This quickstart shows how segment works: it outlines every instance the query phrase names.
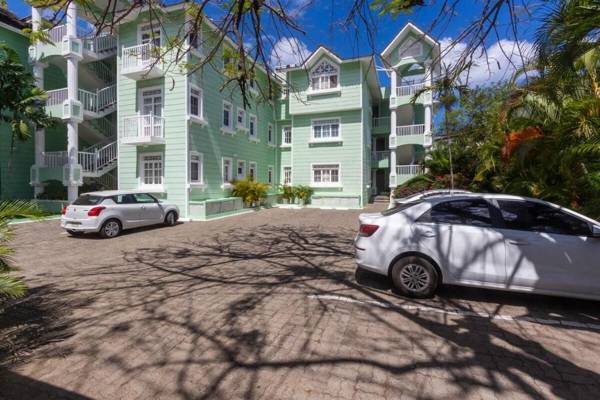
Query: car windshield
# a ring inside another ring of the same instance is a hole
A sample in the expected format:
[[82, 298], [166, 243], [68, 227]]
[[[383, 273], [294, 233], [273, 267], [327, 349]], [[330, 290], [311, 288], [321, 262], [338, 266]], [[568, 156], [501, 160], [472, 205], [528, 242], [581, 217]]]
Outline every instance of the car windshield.
[[392, 208], [383, 211], [380, 213], [384, 216], [387, 216], [392, 215], [401, 211], [409, 208], [422, 202], [422, 200], [416, 200], [418, 201], [413, 201], [411, 202], [398, 204]]
[[82, 195], [77, 198], [73, 203], [73, 205], [97, 205], [97, 204], [101, 203], [104, 198], [100, 196], [90, 195]]

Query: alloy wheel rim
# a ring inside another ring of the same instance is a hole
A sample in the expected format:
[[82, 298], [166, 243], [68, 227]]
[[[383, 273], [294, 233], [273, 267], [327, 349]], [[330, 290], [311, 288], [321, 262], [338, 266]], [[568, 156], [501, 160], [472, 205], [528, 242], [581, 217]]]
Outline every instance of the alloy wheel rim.
[[108, 223], [107, 224], [104, 230], [106, 235], [109, 237], [113, 237], [117, 235], [119, 230], [119, 227], [117, 223], [113, 221], [112, 221]]
[[425, 268], [420, 265], [416, 264], [408, 264], [401, 270], [400, 275], [400, 279], [403, 286], [412, 291], [419, 292], [423, 291], [428, 287], [430, 280], [429, 274]]
[[171, 225], [175, 224], [174, 223], [174, 216], [171, 212], [168, 216], [168, 223]]

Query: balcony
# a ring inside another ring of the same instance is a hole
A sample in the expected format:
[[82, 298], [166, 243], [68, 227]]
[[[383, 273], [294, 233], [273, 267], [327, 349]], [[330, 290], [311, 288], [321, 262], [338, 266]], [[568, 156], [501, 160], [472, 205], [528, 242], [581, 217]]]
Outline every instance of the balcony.
[[390, 152], [389, 150], [385, 150], [383, 151], [373, 151], [372, 154], [372, 160], [371, 167], [374, 168], [388, 168], [389, 166], [389, 162]]
[[[84, 118], [97, 118], [110, 113], [114, 111], [116, 107], [116, 86], [112, 85], [107, 87], [93, 91], [94, 92], [83, 89], [78, 89], [78, 99], [82, 106]], [[68, 98], [68, 88], [64, 88], [47, 91], [48, 97], [46, 101], [46, 111], [53, 116], [59, 118], [66, 117], [64, 111], [63, 104]]]
[[124, 47], [122, 50], [122, 55], [121, 59], [122, 63], [121, 70], [121, 74], [131, 79], [137, 80], [157, 78], [163, 76], [162, 64], [160, 61], [160, 48], [155, 46], [151, 43], [147, 43], [130, 47]]
[[413, 164], [409, 165], [400, 165], [396, 166], [396, 175], [390, 175], [390, 186], [393, 187], [400, 185], [406, 182], [414, 177], [423, 173], [423, 167], [420, 165]]
[[372, 119], [372, 133], [375, 134], [389, 134], [390, 128], [390, 121], [391, 121], [390, 117], [375, 117], [373, 118]]
[[59, 55], [63, 56], [73, 53], [77, 54], [86, 61], [93, 61], [116, 55], [117, 41], [116, 37], [102, 33], [98, 33], [91, 31], [85, 31], [78, 25], [76, 38], [69, 38], [67, 24], [62, 24], [44, 31], [49, 42], [40, 42], [36, 45], [29, 48], [30, 58], [33, 61], [41, 60], [42, 58]]
[[431, 90], [423, 91], [427, 86], [425, 82], [419, 82], [410, 84], [398, 86], [393, 94], [390, 98], [390, 108], [395, 108], [407, 104], [411, 103], [413, 98], [417, 93], [421, 93], [417, 98], [415, 103], [428, 104], [432, 102]]
[[430, 132], [425, 132], [425, 124], [414, 124], [410, 125], [396, 126], [395, 135], [391, 135], [389, 139], [389, 148], [395, 148], [404, 145], [411, 145], [432, 146], [432, 136]]
[[159, 144], [165, 144], [164, 131], [164, 118], [150, 114], [148, 115], [139, 115], [124, 117], [120, 138], [121, 143], [126, 144], [138, 145]]

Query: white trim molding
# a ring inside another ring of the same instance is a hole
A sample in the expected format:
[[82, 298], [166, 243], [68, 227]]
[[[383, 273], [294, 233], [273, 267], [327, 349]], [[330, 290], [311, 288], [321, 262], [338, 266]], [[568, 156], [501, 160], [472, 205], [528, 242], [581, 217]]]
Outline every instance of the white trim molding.
[[[343, 187], [342, 180], [341, 162], [322, 162], [318, 163], [310, 163], [310, 186], [318, 188], [339, 188]], [[320, 167], [316, 170], [325, 171], [329, 170], [328, 175], [324, 175], [321, 171], [321, 181], [317, 182], [315, 180], [315, 167]], [[337, 181], [332, 181], [333, 174], [332, 171], [336, 169], [337, 167]], [[328, 181], [323, 181], [323, 177], [327, 177]]]
[[[331, 117], [325, 118], [311, 119], [311, 129], [309, 141], [309, 144], [328, 143], [338, 143], [342, 142], [342, 125], [340, 117]], [[316, 131], [315, 127], [319, 127], [318, 131], [320, 137], [316, 137]], [[327, 133], [327, 137], [323, 136]], [[337, 135], [333, 136], [334, 132]], [[338, 127], [334, 129], [335, 125]], [[327, 127], [327, 129], [323, 128]]]

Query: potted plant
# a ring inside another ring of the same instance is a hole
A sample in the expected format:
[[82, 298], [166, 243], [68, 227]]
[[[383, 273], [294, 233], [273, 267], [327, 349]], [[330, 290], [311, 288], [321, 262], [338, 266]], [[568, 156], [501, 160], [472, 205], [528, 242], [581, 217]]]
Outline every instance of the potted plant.
[[282, 185], [281, 188], [281, 198], [288, 204], [293, 204], [295, 200], [296, 196], [295, 192], [293, 187], [286, 185]]
[[248, 178], [233, 181], [232, 196], [242, 198], [243, 202], [246, 207], [257, 207], [266, 197], [268, 190], [268, 185], [264, 183], [258, 182], [249, 177]]
[[296, 196], [299, 200], [299, 204], [302, 205], [308, 204], [312, 195], [315, 191], [309, 186], [304, 185], [300, 185], [296, 187], [295, 186], [294, 191]]

